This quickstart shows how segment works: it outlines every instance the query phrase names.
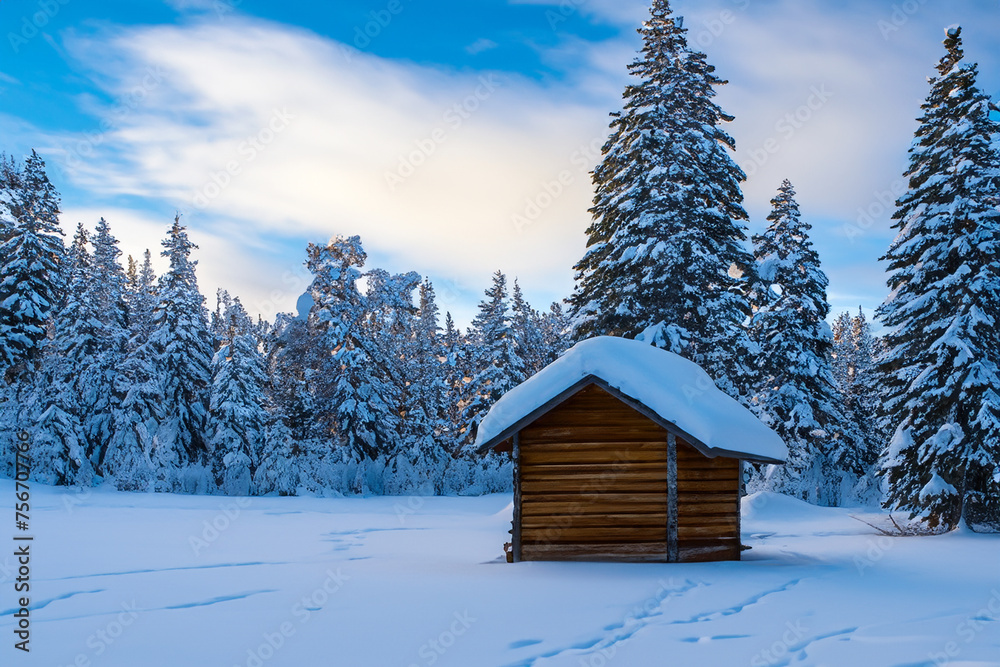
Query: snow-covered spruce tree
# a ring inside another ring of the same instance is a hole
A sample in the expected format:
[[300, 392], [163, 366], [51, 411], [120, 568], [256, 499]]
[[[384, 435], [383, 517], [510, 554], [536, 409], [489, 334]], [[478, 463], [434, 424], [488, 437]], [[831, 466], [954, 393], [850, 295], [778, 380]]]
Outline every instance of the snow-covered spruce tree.
[[[164, 248], [161, 254], [170, 260], [169, 270], [160, 278], [158, 302], [154, 314], [149, 342], [155, 351], [155, 371], [162, 379], [164, 403], [156, 444], [151, 454], [156, 473], [156, 489], [164, 491], [180, 490], [199, 491], [207, 489], [207, 481], [198, 477], [197, 468], [207, 463], [205, 428], [211, 378], [212, 343], [203, 296], [199, 293], [195, 271], [197, 262], [190, 259], [190, 252], [198, 247], [190, 241], [178, 214], [162, 244]], [[185, 482], [184, 468], [192, 468], [193, 477]]]
[[445, 448], [450, 434], [447, 411], [448, 389], [445, 378], [446, 367], [442, 360], [444, 355], [434, 289], [429, 280], [425, 280], [419, 286], [419, 308], [412, 324], [412, 333], [403, 348], [405, 383], [403, 410], [402, 441], [404, 448], [395, 459], [393, 487], [395, 492], [441, 493], [444, 471], [450, 458]]
[[702, 365], [724, 390], [736, 396], [745, 395], [752, 382], [753, 348], [742, 326], [750, 313], [743, 285], [752, 282], [752, 258], [742, 244], [746, 239], [742, 221], [747, 220], [740, 184], [746, 176], [730, 156], [736, 143], [720, 126], [731, 119], [713, 100], [716, 87], [724, 84], [702, 54], [689, 47], [681, 19], [673, 16], [667, 0], [653, 0], [651, 15], [640, 30], [644, 48], [628, 69], [636, 82], [625, 88], [623, 111], [612, 114], [611, 136], [603, 148], [603, 158], [593, 173], [595, 191], [586, 254], [577, 265], [576, 289], [569, 302], [577, 338], [603, 334], [635, 337], [651, 326], [663, 323], [653, 341]]
[[833, 376], [838, 387], [844, 396], [845, 402], [850, 405], [855, 394], [854, 377], [857, 351], [853, 334], [852, 316], [846, 311], [836, 317], [832, 326], [833, 342], [831, 356], [831, 365]]
[[93, 261], [87, 247], [88, 235], [81, 222], [62, 267], [64, 275], [61, 281], [67, 287], [63, 305], [55, 317], [53, 342], [46, 346], [38, 391], [41, 413], [38, 420], [33, 448], [33, 473], [39, 481], [57, 485], [78, 484], [88, 485], [93, 481], [94, 469], [88, 455], [83, 423], [88, 413], [87, 406], [81, 404], [87, 390], [88, 379], [83, 378], [88, 364], [97, 350], [96, 330], [98, 325], [89, 304], [93, 282]]
[[571, 328], [569, 319], [563, 310], [562, 305], [558, 302], [553, 302], [550, 306], [549, 311], [541, 316], [540, 327], [542, 335], [542, 344], [544, 351], [541, 361], [541, 368], [554, 361], [571, 346], [570, 333]]
[[57, 308], [61, 289], [60, 264], [65, 253], [59, 225], [59, 196], [46, 174], [44, 161], [33, 150], [21, 170], [5, 160], [2, 170], [5, 216], [8, 220], [0, 250], [0, 374], [6, 374], [9, 380], [40, 357], [46, 336], [46, 325]]
[[465, 390], [466, 378], [471, 378], [472, 373], [469, 367], [469, 348], [462, 333], [456, 326], [450, 312], [446, 312], [443, 336], [444, 370], [444, 378], [447, 389], [447, 402], [446, 411], [449, 436], [445, 447], [453, 456], [461, 449], [465, 425], [462, 421], [466, 396]]
[[472, 347], [472, 368], [474, 372], [465, 388], [466, 400], [463, 415], [466, 444], [472, 444], [479, 425], [493, 404], [508, 391], [527, 379], [528, 369], [524, 359], [520, 356], [519, 342], [511, 325], [506, 277], [499, 269], [493, 276], [493, 283], [485, 292], [485, 299], [479, 303], [479, 312], [473, 321], [469, 337]]
[[252, 481], [260, 460], [260, 454], [266, 434], [268, 417], [265, 407], [264, 389], [267, 382], [263, 359], [258, 349], [252, 322], [238, 299], [229, 298], [220, 316], [222, 345], [213, 358], [211, 397], [208, 421], [209, 445], [213, 473], [217, 484], [223, 495], [249, 496], [253, 490]]
[[130, 256], [126, 282], [125, 297], [129, 315], [129, 338], [126, 355], [118, 370], [116, 393], [123, 398], [113, 411], [111, 436], [107, 446], [101, 469], [102, 473], [119, 491], [153, 491], [153, 465], [150, 456], [158, 447], [157, 433], [163, 414], [163, 379], [157, 363], [158, 355], [154, 345], [149, 340], [153, 327], [153, 315], [157, 302], [156, 276], [152, 268], [151, 253], [147, 248], [141, 265], [137, 265]]
[[893, 434], [882, 463], [888, 480], [887, 508], [907, 512], [928, 531], [948, 531], [964, 519], [977, 530], [1000, 530], [1000, 267], [1000, 211], [996, 206], [1000, 184], [1000, 159], [995, 144], [1000, 125], [989, 116], [989, 99], [977, 86], [977, 65], [962, 62], [961, 28], [951, 27], [943, 43], [948, 53], [938, 63], [909, 154], [908, 189], [899, 199], [894, 217], [898, 235], [883, 258], [889, 262], [891, 294], [876, 314], [886, 327], [886, 350], [879, 363], [882, 403]]
[[92, 240], [93, 250], [93, 265], [86, 297], [92, 320], [94, 348], [88, 359], [80, 359], [80, 407], [86, 411], [83, 420], [87, 444], [87, 454], [95, 468], [100, 471], [107, 446], [112, 434], [113, 413], [123, 398], [117, 378], [126, 353], [129, 337], [127, 303], [125, 299], [126, 281], [119, 259], [121, 252], [106, 220], [102, 217], [97, 224]]
[[[344, 447], [345, 460], [359, 462], [370, 461], [396, 449], [400, 425], [398, 391], [391, 381], [392, 370], [383, 363], [381, 351], [369, 338], [368, 299], [356, 288], [366, 257], [359, 237], [338, 237], [333, 238], [326, 247], [310, 244], [308, 266], [315, 277], [309, 289], [315, 305], [310, 314], [310, 325], [327, 355], [321, 355], [323, 367], [317, 370], [326, 380], [325, 387], [319, 389], [322, 408], [333, 419], [328, 419]], [[354, 487], [359, 490], [364, 486], [361, 480]]]
[[525, 376], [529, 377], [540, 370], [545, 364], [546, 353], [540, 315], [524, 298], [523, 293], [516, 279], [515, 279], [511, 295], [511, 326], [514, 337], [519, 347], [518, 352], [525, 365]]
[[158, 299], [156, 283], [157, 279], [152, 267], [151, 252], [147, 249], [144, 253], [142, 265], [137, 265], [130, 255], [129, 260], [130, 269], [127, 276], [125, 296], [128, 307], [130, 330], [131, 345], [136, 346], [146, 342], [152, 330], [153, 315]]
[[810, 225], [802, 219], [791, 182], [785, 180], [773, 201], [766, 231], [753, 239], [759, 279], [766, 292], [751, 321], [751, 331], [761, 350], [757, 360], [760, 383], [754, 396], [761, 418], [778, 433], [790, 448], [786, 465], [765, 467], [760, 471], [764, 477], [752, 484], [824, 505], [837, 505], [867, 471], [863, 443], [852, 416], [845, 408], [830, 367], [831, 332], [825, 320], [830, 310], [826, 296], [827, 278], [820, 268], [819, 258], [809, 239]]

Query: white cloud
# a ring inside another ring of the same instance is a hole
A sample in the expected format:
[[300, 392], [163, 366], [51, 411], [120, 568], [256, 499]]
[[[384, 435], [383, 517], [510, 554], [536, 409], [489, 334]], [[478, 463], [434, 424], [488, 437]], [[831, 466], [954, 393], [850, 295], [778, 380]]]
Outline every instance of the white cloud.
[[[323, 242], [333, 234], [361, 234], [372, 259], [393, 258], [396, 270], [415, 268], [477, 295], [497, 267], [519, 277], [527, 292], [538, 300], [560, 298], [571, 288], [571, 266], [582, 253], [591, 186], [584, 174], [597, 158], [582, 166], [570, 161], [584, 137], [602, 136], [606, 116], [552, 95], [536, 84], [508, 75], [444, 74], [429, 68], [375, 59], [303, 31], [261, 22], [230, 20], [224, 23], [134, 29], [99, 46], [95, 38], [70, 40], [69, 49], [110, 81], [118, 100], [112, 128], [80, 144], [80, 136], [66, 135], [53, 142], [76, 167], [71, 174], [78, 187], [108, 198], [124, 195], [155, 198], [184, 212], [191, 229], [206, 232], [227, 228], [229, 245], [249, 252], [249, 244], [290, 233]], [[572, 167], [573, 180], [551, 204], [546, 200], [545, 184]], [[543, 206], [528, 230], [518, 228], [513, 219], [539, 197]], [[232, 266], [223, 247], [218, 255], [206, 244], [202, 271], [217, 261]], [[305, 249], [288, 263], [298, 265]], [[73, 159], [83, 146], [85, 159]]]
[[474, 55], [497, 48], [498, 44], [493, 40], [485, 38], [481, 38], [468, 45], [465, 49], [469, 54]]
[[[376, 58], [300, 29], [230, 15], [226, 21], [207, 20], [178, 26], [139, 27], [67, 41], [69, 52], [88, 67], [118, 101], [109, 109], [83, 99], [80, 103], [112, 121], [99, 133], [53, 137], [55, 153], [87, 152], [72, 176], [78, 186], [111, 202], [130, 195], [156, 201], [166, 213], [182, 210], [194, 236], [202, 234], [202, 286], [225, 285], [266, 314], [293, 307], [301, 284], [285, 288], [282, 276], [299, 271], [305, 248], [286, 249], [290, 238], [323, 241], [333, 234], [361, 234], [373, 264], [397, 271], [413, 269], [433, 277], [448, 306], [467, 322], [491, 272], [498, 267], [517, 277], [537, 307], [571, 291], [572, 265], [583, 253], [591, 189], [587, 173], [607, 132], [607, 113], [618, 108], [626, 68], [639, 42], [630, 28], [617, 38], [594, 43], [568, 36], [541, 54], [546, 64], [564, 73], [565, 81], [537, 83], [506, 74], [485, 85], [483, 75]], [[815, 229], [820, 253], [835, 280], [831, 293], [855, 296], [865, 287], [836, 283], [849, 273], [835, 270], [867, 252], [873, 262], [890, 235], [884, 215], [854, 245], [845, 243], [842, 222], [850, 222], [898, 177], [928, 75], [940, 52], [938, 36], [928, 36], [929, 13], [917, 15], [885, 40], [877, 27], [881, 9], [860, 3], [835, 11], [816, 2], [713, 0], [676, 3], [675, 10], [688, 14], [689, 37], [732, 83], [720, 90], [720, 104], [738, 118], [729, 129], [739, 142], [738, 161], [745, 166], [773, 139], [779, 149], [757, 168], [746, 186], [747, 204], [758, 226], [777, 185], [788, 176], [796, 185], [807, 216], [834, 222]], [[578, 5], [595, 20], [634, 27], [645, 15], [647, 2], [602, 0]], [[780, 121], [809, 103], [816, 87], [833, 93], [790, 132]], [[870, 279], [871, 303], [881, 301], [884, 281]], [[166, 214], [149, 244], [156, 244], [170, 220]], [[110, 220], [129, 217], [127, 210], [102, 211]], [[421, 162], [402, 182], [386, 175], [404, 174]], [[967, 1], [957, 13], [975, 16]]]

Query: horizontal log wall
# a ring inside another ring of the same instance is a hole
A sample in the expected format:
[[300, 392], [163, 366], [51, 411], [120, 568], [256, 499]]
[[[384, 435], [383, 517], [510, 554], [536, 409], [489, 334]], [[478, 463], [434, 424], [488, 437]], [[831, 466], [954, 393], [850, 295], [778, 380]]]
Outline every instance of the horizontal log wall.
[[[662, 561], [667, 560], [667, 431], [596, 385], [590, 385], [519, 432], [520, 557], [525, 560], [601, 560]], [[678, 438], [678, 528], [680, 560], [739, 559], [738, 512], [738, 462], [733, 459], [708, 459]]]
[[709, 458], [678, 438], [678, 469], [686, 473], [678, 476], [678, 536], [680, 561], [731, 560], [740, 560], [739, 510], [739, 460], [730, 458]]

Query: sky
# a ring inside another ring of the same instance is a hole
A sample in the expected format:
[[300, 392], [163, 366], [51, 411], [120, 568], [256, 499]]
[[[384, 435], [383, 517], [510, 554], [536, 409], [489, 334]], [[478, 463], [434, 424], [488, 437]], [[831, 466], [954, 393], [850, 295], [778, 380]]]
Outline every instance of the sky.
[[[79, 221], [92, 228], [103, 215], [128, 256], [150, 248], [161, 271], [160, 241], [178, 211], [196, 244], [200, 285], [211, 307], [221, 286], [266, 318], [292, 310], [311, 279], [303, 264], [308, 243], [326, 243], [333, 235], [361, 235], [371, 268], [422, 273], [435, 283], [440, 306], [468, 325], [494, 270], [517, 278], [530, 302], [541, 310], [572, 293], [574, 265], [584, 253], [592, 188], [589, 177], [608, 133], [608, 114], [620, 108], [629, 64], [641, 44], [635, 30], [649, 12], [646, 0], [341, 0], [330, 2], [243, 0], [34, 0], [4, 0], [0, 5], [0, 150], [18, 156], [37, 148], [63, 198], [63, 227], [70, 236]], [[980, 63], [980, 88], [1000, 99], [1000, 3], [996, 0], [674, 0], [674, 13], [684, 16], [690, 40], [730, 83], [719, 89], [718, 102], [736, 119], [726, 127], [738, 142], [734, 158], [749, 175], [744, 187], [750, 234], [763, 231], [770, 200], [785, 177], [793, 182], [827, 275], [833, 313], [862, 306], [868, 314], [886, 297], [884, 267], [877, 261], [892, 240], [891, 203], [903, 190], [907, 151], [947, 25], [962, 24], [967, 60]]]

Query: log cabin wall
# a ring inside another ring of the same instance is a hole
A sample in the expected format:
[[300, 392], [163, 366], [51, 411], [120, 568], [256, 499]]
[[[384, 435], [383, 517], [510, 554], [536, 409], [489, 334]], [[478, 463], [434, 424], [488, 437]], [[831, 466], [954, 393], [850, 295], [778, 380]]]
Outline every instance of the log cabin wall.
[[[595, 384], [589, 385], [518, 432], [518, 501], [514, 516], [521, 523], [513, 530], [518, 560], [587, 560], [668, 561], [668, 483], [667, 430]], [[709, 459], [679, 438], [677, 442], [677, 532], [679, 561], [739, 559], [739, 462], [735, 459]]]

